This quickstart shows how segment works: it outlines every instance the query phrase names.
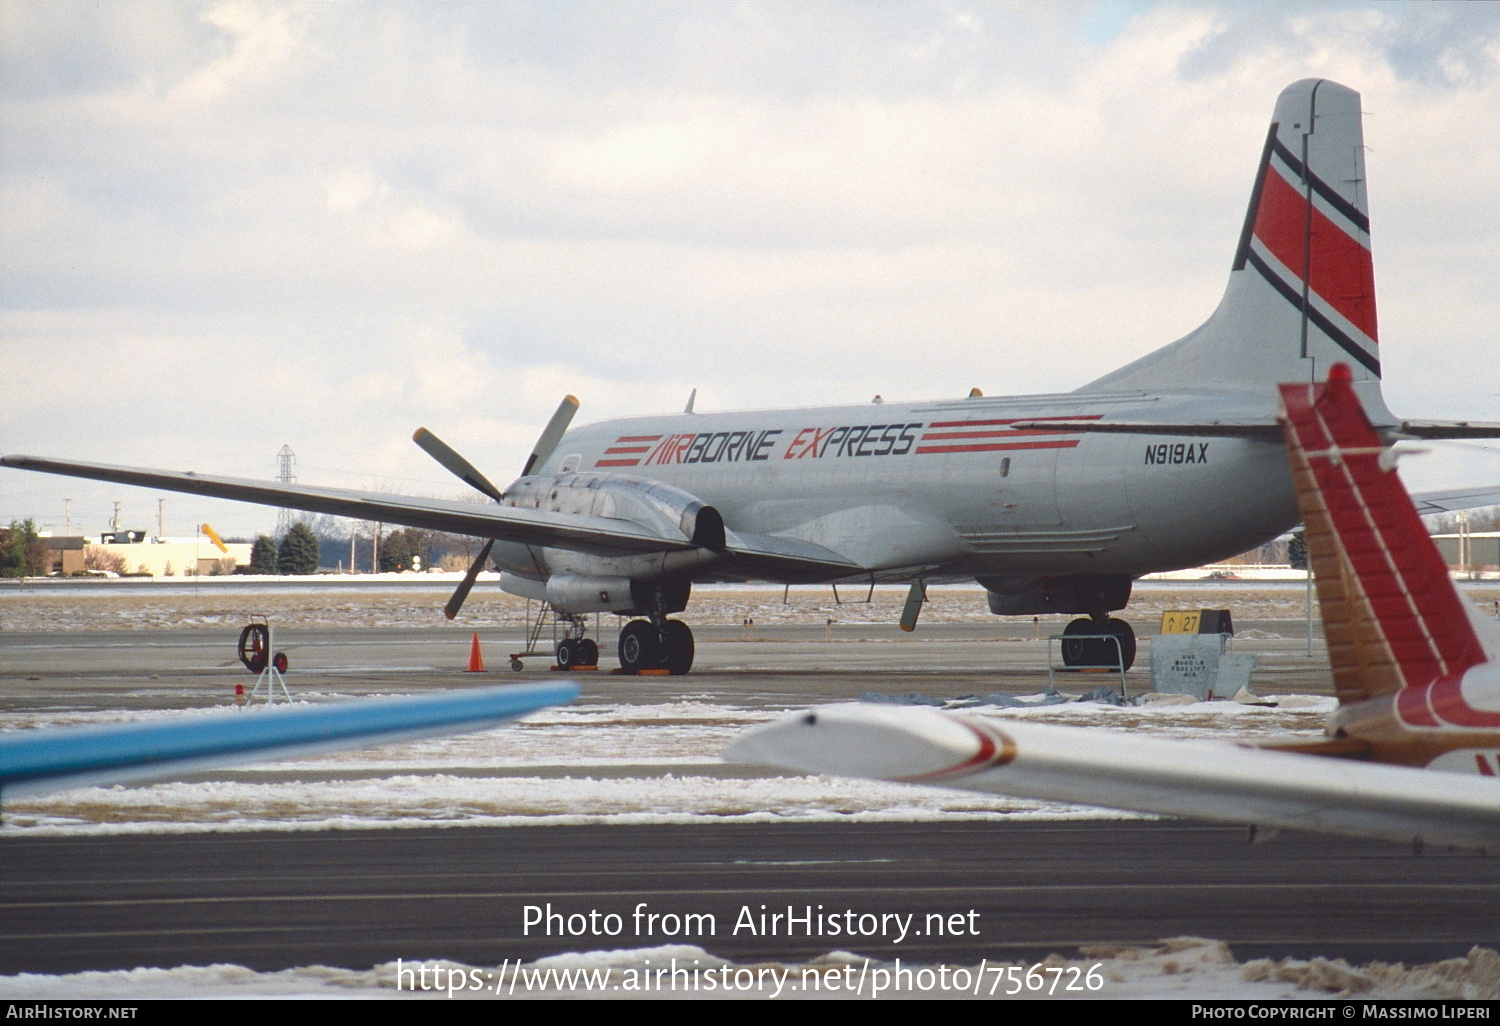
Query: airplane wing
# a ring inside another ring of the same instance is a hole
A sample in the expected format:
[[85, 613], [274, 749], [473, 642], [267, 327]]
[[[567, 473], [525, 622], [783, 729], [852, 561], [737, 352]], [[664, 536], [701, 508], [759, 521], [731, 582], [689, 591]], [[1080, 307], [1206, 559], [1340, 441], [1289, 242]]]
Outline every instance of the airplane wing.
[[[679, 530], [662, 530], [630, 520], [491, 503], [482, 504], [197, 474], [53, 459], [17, 454], [0, 457], [2, 466], [243, 501], [397, 525], [610, 555], [695, 549], [691, 539]], [[824, 580], [860, 573], [863, 567], [831, 549], [793, 537], [726, 532], [725, 555], [733, 570], [746, 573], [767, 572]]]
[[1251, 749], [1216, 742], [1195, 742], [1094, 729], [983, 719], [918, 707], [849, 704], [804, 711], [747, 732], [725, 749], [725, 761], [767, 765], [796, 771], [916, 783], [1223, 822], [1474, 848], [1500, 848], [1500, 779]]
[[24, 731], [0, 740], [0, 796], [7, 797], [130, 780], [175, 775], [189, 770], [407, 740], [436, 735], [487, 729], [546, 706], [569, 701], [578, 694], [578, 686], [565, 682], [540, 685], [516, 685], [385, 700], [361, 700], [298, 708], [240, 710], [232, 713], [188, 717], [167, 722], [126, 723], [95, 727]]
[[543, 546], [557, 546], [610, 554], [693, 549], [691, 541], [679, 531], [674, 538], [628, 520], [584, 514], [572, 514], [515, 506], [432, 499], [197, 474], [48, 459], [24, 455], [0, 456], [3, 466], [263, 504], [351, 518]]

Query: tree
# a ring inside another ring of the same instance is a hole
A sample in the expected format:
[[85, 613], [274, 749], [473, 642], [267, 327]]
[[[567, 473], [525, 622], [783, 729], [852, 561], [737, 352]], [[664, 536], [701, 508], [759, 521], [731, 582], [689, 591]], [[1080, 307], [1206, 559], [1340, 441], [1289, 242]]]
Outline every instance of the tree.
[[116, 573], [124, 573], [126, 569], [126, 560], [124, 556], [116, 553], [112, 553], [102, 546], [85, 545], [83, 552], [83, 561], [85, 569], [95, 571], [104, 571]]
[[407, 528], [393, 532], [383, 540], [380, 552], [380, 569], [384, 572], [396, 571], [401, 572], [410, 571], [417, 568], [415, 560], [420, 559], [422, 569], [431, 566], [437, 561], [434, 555], [435, 541], [439, 536], [437, 532], [412, 528]]
[[0, 528], [0, 577], [44, 576], [47, 571], [47, 544], [37, 535], [33, 519], [28, 519], [22, 522], [12, 521], [8, 528]]
[[1288, 565], [1294, 569], [1309, 570], [1309, 562], [1304, 532], [1298, 531], [1289, 538], [1287, 549]]
[[304, 522], [299, 521], [292, 526], [281, 540], [278, 551], [276, 566], [280, 574], [315, 574], [318, 568], [319, 550], [318, 539]]
[[250, 561], [245, 573], [250, 574], [277, 574], [278, 552], [278, 547], [275, 539], [267, 535], [260, 535], [255, 540], [252, 546]]

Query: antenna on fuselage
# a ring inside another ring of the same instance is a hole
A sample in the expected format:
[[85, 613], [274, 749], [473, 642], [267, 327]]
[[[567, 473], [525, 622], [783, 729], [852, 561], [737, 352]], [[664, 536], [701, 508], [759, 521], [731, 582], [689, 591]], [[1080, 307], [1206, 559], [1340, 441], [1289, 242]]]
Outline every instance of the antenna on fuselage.
[[696, 397], [697, 389], [693, 388], [688, 399], [683, 411], [684, 414], [693, 414]]

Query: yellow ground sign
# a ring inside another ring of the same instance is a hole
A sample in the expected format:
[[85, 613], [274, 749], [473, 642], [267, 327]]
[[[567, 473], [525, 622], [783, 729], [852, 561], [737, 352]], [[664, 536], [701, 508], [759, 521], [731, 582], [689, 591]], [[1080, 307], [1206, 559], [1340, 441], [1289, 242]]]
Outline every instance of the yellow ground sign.
[[1176, 634], [1180, 633], [1195, 634], [1199, 632], [1201, 610], [1166, 610], [1161, 615], [1160, 634]]

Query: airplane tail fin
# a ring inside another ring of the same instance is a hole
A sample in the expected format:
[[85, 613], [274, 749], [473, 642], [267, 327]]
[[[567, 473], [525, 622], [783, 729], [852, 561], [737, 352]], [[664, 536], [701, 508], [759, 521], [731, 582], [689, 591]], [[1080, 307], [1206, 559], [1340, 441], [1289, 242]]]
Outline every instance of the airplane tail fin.
[[1450, 579], [1446, 565], [1426, 530], [1353, 389], [1353, 373], [1347, 364], [1335, 363], [1323, 384], [1284, 384], [1279, 387], [1283, 421], [1294, 486], [1302, 515], [1310, 561], [1314, 572], [1337, 694], [1343, 705], [1458, 676], [1487, 658], [1464, 603]]
[[1213, 315], [1193, 333], [1086, 386], [1082, 391], [1157, 390], [1175, 385], [1265, 391], [1284, 381], [1317, 381], [1336, 360], [1350, 364], [1360, 397], [1377, 420], [1389, 416], [1379, 392], [1380, 369], [1359, 93], [1331, 81], [1309, 79], [1294, 83], [1281, 92], [1265, 142], [1226, 291]]

